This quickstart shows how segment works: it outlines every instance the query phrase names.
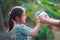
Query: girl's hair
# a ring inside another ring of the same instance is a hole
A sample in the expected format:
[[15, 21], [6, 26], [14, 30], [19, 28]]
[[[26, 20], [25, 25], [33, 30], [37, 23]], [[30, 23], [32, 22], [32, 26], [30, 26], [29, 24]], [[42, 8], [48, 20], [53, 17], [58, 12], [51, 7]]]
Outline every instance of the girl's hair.
[[13, 20], [16, 21], [16, 16], [21, 17], [21, 16], [25, 10], [25, 9], [19, 6], [14, 6], [16, 7], [13, 7], [9, 13], [10, 15], [8, 22], [9, 29], [7, 30], [10, 31], [12, 30], [14, 25]]

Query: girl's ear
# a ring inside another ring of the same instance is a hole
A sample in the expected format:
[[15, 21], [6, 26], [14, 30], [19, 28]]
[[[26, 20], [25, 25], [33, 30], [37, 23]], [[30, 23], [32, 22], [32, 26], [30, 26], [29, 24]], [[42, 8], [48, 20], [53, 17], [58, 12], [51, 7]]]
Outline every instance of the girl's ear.
[[17, 17], [16, 15], [16, 21], [20, 20], [19, 19], [18, 15]]
[[16, 16], [16, 21], [20, 21], [20, 19], [21, 17]]
[[16, 24], [16, 21], [12, 20], [14, 25]]

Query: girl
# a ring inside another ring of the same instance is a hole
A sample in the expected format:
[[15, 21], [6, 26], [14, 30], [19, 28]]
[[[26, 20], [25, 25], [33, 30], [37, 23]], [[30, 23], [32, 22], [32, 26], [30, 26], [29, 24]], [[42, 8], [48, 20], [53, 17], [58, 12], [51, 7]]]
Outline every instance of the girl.
[[8, 23], [9, 25], [9, 30], [8, 31], [14, 30], [13, 31], [15, 35], [16, 40], [27, 40], [27, 36], [30, 36], [35, 37], [39, 30], [41, 26], [41, 23], [39, 22], [34, 29], [32, 29], [24, 25], [24, 24], [26, 21], [25, 9], [19, 6], [16, 6], [12, 8], [10, 12], [10, 15]]

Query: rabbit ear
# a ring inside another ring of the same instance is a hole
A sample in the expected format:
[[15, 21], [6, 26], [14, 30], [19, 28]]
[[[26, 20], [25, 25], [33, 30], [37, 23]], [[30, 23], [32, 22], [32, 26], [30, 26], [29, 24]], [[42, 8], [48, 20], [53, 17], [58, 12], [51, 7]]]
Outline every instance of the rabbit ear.
[[46, 12], [42, 10], [42, 12], [41, 10], [39, 16], [43, 15], [47, 15], [47, 13]]
[[40, 13], [40, 12], [39, 10], [36, 14], [38, 17]]
[[43, 11], [41, 10], [37, 12], [36, 15], [36, 16], [40, 16]]

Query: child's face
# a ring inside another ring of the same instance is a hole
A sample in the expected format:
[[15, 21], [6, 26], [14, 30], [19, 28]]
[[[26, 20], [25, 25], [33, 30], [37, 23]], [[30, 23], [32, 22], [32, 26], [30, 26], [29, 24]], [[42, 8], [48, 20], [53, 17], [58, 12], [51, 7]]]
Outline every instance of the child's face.
[[26, 22], [26, 15], [24, 11], [21, 17], [21, 19], [20, 19], [23, 24]]

